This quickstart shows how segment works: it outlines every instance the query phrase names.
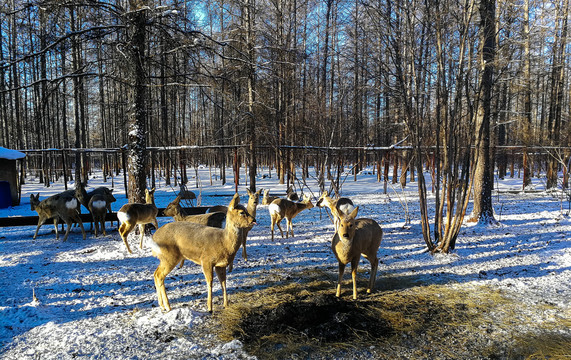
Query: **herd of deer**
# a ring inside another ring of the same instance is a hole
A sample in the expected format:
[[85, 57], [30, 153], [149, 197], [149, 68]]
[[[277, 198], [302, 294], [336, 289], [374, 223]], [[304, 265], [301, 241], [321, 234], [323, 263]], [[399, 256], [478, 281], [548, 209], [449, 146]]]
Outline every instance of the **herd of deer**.
[[[131, 203], [123, 205], [116, 214], [120, 224], [118, 231], [129, 253], [132, 253], [127, 240], [129, 233], [139, 224], [141, 249], [143, 245], [145, 224], [152, 223], [157, 229], [150, 242], [153, 255], [161, 261], [153, 275], [159, 304], [163, 311], [171, 310], [164, 284], [165, 278], [178, 263], [182, 268], [185, 258], [201, 265], [207, 284], [207, 309], [212, 313], [212, 282], [214, 270], [222, 286], [224, 308], [228, 302], [226, 287], [226, 267], [231, 272], [234, 258], [241, 246], [243, 259], [247, 262], [246, 241], [248, 233], [256, 223], [256, 212], [262, 190], [254, 192], [248, 190], [248, 206], [241, 205], [239, 195], [235, 194], [228, 206], [217, 206], [210, 208], [206, 214], [194, 215], [185, 215], [180, 203], [185, 194], [181, 193], [164, 210], [165, 216], [172, 216], [175, 221], [159, 227], [156, 218], [159, 211], [154, 202], [154, 189], [146, 191], [146, 204]], [[367, 293], [371, 292], [374, 287], [378, 265], [377, 253], [382, 239], [382, 229], [375, 220], [357, 217], [358, 209], [349, 198], [332, 199], [327, 192], [323, 192], [315, 205], [330, 209], [335, 232], [330, 246], [339, 263], [339, 269], [336, 296], [340, 298], [342, 279], [346, 264], [351, 263], [353, 299], [357, 299], [356, 275], [361, 254], [372, 264]], [[85, 231], [79, 215], [79, 204], [83, 204], [93, 214], [94, 224], [100, 224], [105, 235], [105, 213], [110, 210], [110, 203], [115, 201], [111, 190], [101, 187], [89, 192], [81, 185], [75, 190], [64, 192], [39, 201], [39, 194], [30, 196], [32, 210], [38, 211], [39, 220], [34, 239], [41, 225], [48, 219], [54, 219], [57, 240], [59, 236], [57, 226], [59, 217], [68, 225], [64, 240], [66, 240], [73, 222], [79, 223], [85, 240]], [[263, 194], [262, 205], [267, 205], [271, 221], [271, 239], [274, 240], [274, 229], [276, 224], [283, 239], [283, 233], [280, 223], [286, 218], [286, 236], [294, 236], [292, 221], [301, 211], [315, 207], [307, 194], [299, 202], [296, 194], [288, 192], [287, 198], [271, 197], [267, 189]], [[95, 225], [96, 236], [100, 229]]]

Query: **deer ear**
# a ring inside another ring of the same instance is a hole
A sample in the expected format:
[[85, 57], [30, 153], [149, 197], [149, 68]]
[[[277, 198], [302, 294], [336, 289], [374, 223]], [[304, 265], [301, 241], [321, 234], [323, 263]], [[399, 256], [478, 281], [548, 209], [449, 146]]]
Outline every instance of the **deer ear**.
[[252, 190], [251, 192], [248, 188], [247, 190], [247, 194], [251, 196], [252, 194], [253, 196]]
[[240, 198], [238, 193], [235, 193], [235, 194], [232, 199], [229, 205], [229, 209], [232, 209], [238, 205], [240, 201]]
[[354, 219], [357, 215], [358, 211], [358, 206], [349, 214], [349, 218], [350, 218]]

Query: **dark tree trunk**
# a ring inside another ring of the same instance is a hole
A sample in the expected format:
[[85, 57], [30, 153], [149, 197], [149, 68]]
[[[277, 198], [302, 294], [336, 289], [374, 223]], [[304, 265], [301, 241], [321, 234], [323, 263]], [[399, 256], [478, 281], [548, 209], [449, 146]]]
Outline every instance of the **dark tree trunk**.
[[492, 165], [490, 141], [491, 101], [492, 94], [495, 50], [496, 46], [495, 25], [495, 0], [481, 0], [479, 9], [480, 15], [480, 34], [482, 43], [481, 54], [481, 64], [482, 70], [481, 81], [476, 119], [476, 145], [477, 151], [476, 168], [474, 182], [474, 206], [472, 216], [472, 220], [482, 223], [491, 223], [495, 222], [493, 211], [491, 191], [493, 186], [493, 182], [490, 169]]

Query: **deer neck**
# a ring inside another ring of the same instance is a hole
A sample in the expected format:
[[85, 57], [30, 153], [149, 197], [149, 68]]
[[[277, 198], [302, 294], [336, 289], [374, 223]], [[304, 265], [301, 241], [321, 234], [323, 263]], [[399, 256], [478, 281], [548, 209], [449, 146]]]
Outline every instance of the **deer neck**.
[[308, 203], [294, 203], [296, 208], [295, 214], [297, 215], [298, 213], [307, 208], [308, 208]]
[[240, 228], [234, 224], [232, 224], [227, 218], [226, 223], [224, 230], [224, 245], [229, 249], [235, 254], [241, 246], [241, 237], [246, 229]]
[[256, 216], [257, 205], [248, 203], [247, 206], [247, 210], [250, 215], [255, 218]]

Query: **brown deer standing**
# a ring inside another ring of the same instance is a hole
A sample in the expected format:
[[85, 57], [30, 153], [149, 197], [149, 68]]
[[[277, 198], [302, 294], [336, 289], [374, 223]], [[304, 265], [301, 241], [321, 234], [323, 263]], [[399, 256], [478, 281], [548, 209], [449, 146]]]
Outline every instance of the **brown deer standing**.
[[[100, 232], [101, 232], [106, 236], [105, 224], [105, 220], [107, 212], [108, 206], [108, 201], [109, 195], [104, 195], [100, 194], [96, 194], [91, 196], [88, 204], [88, 208], [93, 218], [95, 236], [98, 236]], [[113, 195], [110, 195], [114, 199]], [[101, 226], [101, 231], [100, 230]]]
[[80, 203], [91, 212], [89, 205], [91, 198], [96, 195], [100, 195], [103, 196], [106, 203], [106, 208], [107, 212], [111, 213], [111, 203], [116, 201], [116, 199], [113, 195], [113, 190], [106, 187], [98, 187], [88, 192], [86, 191], [84, 183], [79, 182], [76, 188], [73, 193]]
[[283, 233], [280, 223], [285, 217], [287, 223], [286, 228], [286, 238], [288, 238], [289, 231], [291, 230], [291, 236], [294, 237], [292, 219], [304, 209], [310, 209], [314, 207], [312, 203], [309, 195], [304, 195], [302, 202], [295, 202], [285, 199], [276, 199], [267, 207], [271, 217], [271, 237], [274, 242], [274, 230], [276, 223], [283, 239]]
[[215, 212], [206, 214], [190, 215], [185, 215], [182, 208], [180, 204], [181, 196], [180, 195], [171, 202], [170, 202], [162, 213], [167, 216], [172, 216], [175, 221], [186, 221], [214, 227], [222, 228], [225, 217], [226, 219], [225, 213], [219, 212]]
[[215, 228], [188, 222], [174, 222], [164, 225], [155, 232], [151, 244], [153, 255], [161, 261], [154, 274], [154, 279], [159, 305], [163, 311], [171, 311], [164, 283], [165, 278], [182, 259], [188, 259], [202, 266], [203, 271], [207, 284], [207, 291], [208, 295], [207, 304], [208, 311], [212, 313], [212, 292], [213, 270], [215, 270], [220, 282], [223, 291], [224, 307], [228, 304], [226, 285], [226, 268], [233, 260], [241, 244], [240, 230], [251, 227], [256, 224], [255, 218], [250, 215], [245, 207], [239, 204], [239, 195], [235, 194], [228, 207], [226, 218], [226, 225], [224, 229]]
[[335, 230], [337, 230], [338, 224], [338, 220], [346, 214], [350, 213], [355, 209], [353, 202], [348, 198], [344, 198], [332, 199], [326, 191], [324, 191], [316, 203], [316, 206], [321, 208], [325, 206], [330, 209], [333, 218], [332, 221], [333, 221]]
[[371, 271], [367, 293], [371, 293], [374, 288], [378, 264], [377, 252], [381, 242], [383, 233], [381, 228], [374, 220], [365, 218], [355, 219], [359, 210], [357, 206], [351, 213], [340, 218], [338, 222], [338, 228], [332, 240], [331, 246], [339, 264], [339, 272], [336, 296], [340, 298], [342, 278], [346, 264], [351, 263], [351, 268], [353, 288], [353, 299], [357, 299], [357, 285], [356, 280], [357, 270], [361, 254], [371, 263]]
[[83, 234], [83, 239], [86, 239], [86, 234], [80, 217], [77, 209], [78, 207], [78, 201], [75, 197], [58, 194], [49, 197], [40, 202], [39, 198], [40, 194], [35, 195], [31, 194], [30, 197], [31, 210], [35, 210], [38, 214], [39, 218], [37, 227], [33, 239], [36, 239], [39, 229], [48, 219], [53, 219], [56, 235], [56, 239], [59, 239], [58, 229], [57, 225], [60, 217], [66, 224], [67, 228], [63, 240], [66, 241], [72, 226], [73, 222], [77, 222], [80, 226]]
[[154, 194], [155, 188], [151, 190], [146, 189], [145, 192], [146, 204], [131, 203], [123, 205], [117, 213], [117, 217], [121, 224], [119, 228], [119, 233], [125, 244], [129, 253], [133, 253], [132, 252], [127, 241], [128, 234], [139, 224], [140, 238], [140, 248], [142, 248], [144, 235], [145, 224], [152, 223], [158, 230], [158, 224], [156, 219], [158, 212], [158, 210], [154, 203]]
[[268, 205], [275, 200], [279, 198], [280, 197], [274, 196], [270, 196], [269, 193], [269, 189], [265, 189], [263, 193], [264, 193], [262, 201], [262, 205]]
[[[259, 198], [261, 194], [262, 189], [255, 192], [253, 192], [247, 189], [247, 193], [249, 198], [246, 209], [251, 216], [255, 218], [257, 211], [257, 207], [259, 203]], [[241, 239], [242, 251], [242, 256], [245, 262], [247, 261], [246, 240], [248, 234], [252, 227], [241, 229], [241, 233], [240, 235]], [[228, 270], [230, 273], [233, 269], [233, 263], [230, 262]]]

